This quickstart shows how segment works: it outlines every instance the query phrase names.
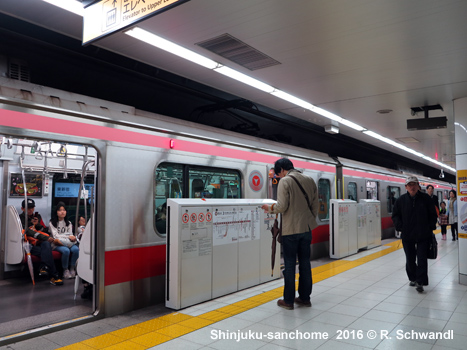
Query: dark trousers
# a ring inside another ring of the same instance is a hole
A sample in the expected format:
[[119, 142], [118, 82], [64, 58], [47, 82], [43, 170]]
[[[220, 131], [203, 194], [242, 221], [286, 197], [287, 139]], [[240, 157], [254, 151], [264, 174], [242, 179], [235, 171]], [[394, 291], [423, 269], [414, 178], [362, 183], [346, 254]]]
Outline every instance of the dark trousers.
[[444, 235], [448, 234], [447, 233], [447, 225], [440, 225], [441, 229], [441, 233]]
[[290, 235], [283, 235], [281, 239], [283, 251], [284, 264], [285, 268], [283, 273], [284, 275], [284, 301], [288, 304], [293, 304], [295, 297], [295, 281], [296, 261], [298, 257], [299, 269], [299, 277], [298, 294], [301, 300], [305, 302], [310, 301], [310, 297], [312, 289], [312, 281], [310, 257], [311, 231], [308, 232]]
[[41, 260], [44, 265], [46, 265], [49, 270], [49, 273], [54, 277], [57, 273], [52, 253], [52, 249], [50, 243], [46, 241], [39, 244], [41, 245], [36, 246], [32, 246], [31, 250], [31, 254], [40, 257]]
[[427, 256], [429, 245], [430, 240], [426, 240], [418, 242], [403, 240], [403, 246], [406, 257], [406, 269], [407, 275], [410, 281], [414, 281], [422, 285], [428, 285], [428, 269]]
[[457, 222], [452, 224], [451, 223], [451, 227], [452, 239], [455, 240], [456, 240], [458, 236], [458, 224]]

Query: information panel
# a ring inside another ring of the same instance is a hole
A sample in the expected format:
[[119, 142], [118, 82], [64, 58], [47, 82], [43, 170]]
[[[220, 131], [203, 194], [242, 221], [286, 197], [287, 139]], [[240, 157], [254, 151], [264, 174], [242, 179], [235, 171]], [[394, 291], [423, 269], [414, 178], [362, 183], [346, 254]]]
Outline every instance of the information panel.
[[131, 25], [155, 15], [161, 12], [185, 2], [189, 0], [102, 0], [91, 5], [85, 8], [84, 13], [83, 36], [83, 45], [88, 44], [100, 38], [104, 37]]
[[[274, 221], [273, 217], [261, 209], [262, 203], [273, 204], [273, 200], [249, 199], [168, 199], [167, 204], [168, 221], [167, 244], [166, 306], [173, 309], [179, 309], [281, 277], [280, 276], [280, 245], [277, 244], [274, 255], [272, 251], [272, 235], [270, 230]], [[272, 267], [272, 256], [274, 256], [274, 267]]]

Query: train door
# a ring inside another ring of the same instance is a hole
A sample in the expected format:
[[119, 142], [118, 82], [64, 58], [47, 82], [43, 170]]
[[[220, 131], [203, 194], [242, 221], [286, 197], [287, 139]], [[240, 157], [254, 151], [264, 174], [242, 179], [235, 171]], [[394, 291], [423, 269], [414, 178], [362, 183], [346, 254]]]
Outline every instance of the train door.
[[[2, 164], [3, 176], [0, 180], [4, 196], [0, 198], [3, 215], [8, 214], [8, 220], [2, 220], [1, 239], [8, 232], [8, 242], [2, 239], [7, 257], [9, 250], [20, 248], [19, 261], [13, 261], [2, 255], [0, 263], [4, 272], [1, 276], [0, 289], [0, 345], [4, 339], [11, 339], [11, 334], [29, 335], [40, 329], [76, 319], [91, 318], [96, 309], [91, 292], [90, 298], [82, 299], [80, 295], [84, 289], [79, 277], [63, 279], [63, 261], [59, 252], [53, 251], [44, 257], [51, 257], [52, 265], [48, 265], [44, 260], [42, 242], [33, 244], [25, 242], [21, 229], [20, 213], [28, 222], [29, 228], [40, 232], [41, 237], [52, 233], [48, 229], [50, 220], [56, 215], [55, 205], [60, 201], [64, 202], [68, 219], [73, 224], [73, 236], [76, 236], [75, 215], [84, 214], [85, 209], [79, 209], [76, 204], [79, 199], [82, 203], [88, 199], [80, 199], [79, 186], [82, 168], [87, 161], [97, 162], [97, 152], [94, 148], [82, 145], [59, 143], [48, 140], [28, 140], [6, 136], [8, 144], [2, 144], [3, 156], [10, 160]], [[92, 188], [91, 193], [95, 193], [94, 186], [97, 182], [97, 166], [93, 165], [87, 169]], [[60, 243], [45, 238], [51, 248]], [[28, 203], [28, 210], [22, 210], [23, 202]], [[9, 239], [13, 234], [17, 234], [17, 239]], [[31, 251], [31, 256], [25, 255], [26, 251]], [[71, 247], [79, 244], [70, 242]], [[20, 226], [15, 226], [10, 223], [16, 223]], [[95, 237], [89, 237], [92, 242]], [[56, 282], [62, 280], [63, 284]]]
[[443, 191], [437, 191], [436, 194], [438, 198], [438, 202], [441, 203], [443, 201], [444, 201], [443, 195]]
[[379, 182], [375, 181], [367, 180], [366, 183], [367, 199], [379, 200]]

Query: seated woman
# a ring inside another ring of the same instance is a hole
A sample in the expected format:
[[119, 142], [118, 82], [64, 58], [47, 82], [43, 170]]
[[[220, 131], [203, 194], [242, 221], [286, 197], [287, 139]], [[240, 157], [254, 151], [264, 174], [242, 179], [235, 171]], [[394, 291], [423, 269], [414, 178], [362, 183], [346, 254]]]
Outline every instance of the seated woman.
[[63, 278], [70, 279], [76, 276], [75, 266], [79, 255], [79, 249], [76, 244], [77, 240], [73, 233], [73, 228], [71, 223], [67, 217], [67, 211], [63, 202], [59, 202], [57, 205], [49, 224], [49, 233], [54, 238], [53, 249], [60, 252], [62, 256], [61, 260], [63, 269], [64, 269]]

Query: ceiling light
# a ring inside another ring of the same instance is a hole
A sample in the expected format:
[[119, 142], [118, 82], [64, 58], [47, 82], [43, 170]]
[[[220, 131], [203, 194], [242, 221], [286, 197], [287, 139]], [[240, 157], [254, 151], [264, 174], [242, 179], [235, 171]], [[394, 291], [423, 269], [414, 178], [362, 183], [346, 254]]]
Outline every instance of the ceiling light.
[[[206, 68], [210, 69], [263, 91], [301, 107], [312, 111], [322, 116], [345, 125], [391, 145], [416, 155], [452, 171], [456, 173], [455, 169], [413, 150], [371, 131], [364, 128], [359, 125], [301, 99], [285, 92], [274, 88], [267, 84], [225, 66], [219, 63], [151, 33], [140, 28], [136, 27], [123, 33], [154, 46], [200, 65]], [[83, 16], [84, 10], [82, 6], [78, 1], [72, 0], [42, 0], [61, 8], [79, 15]], [[393, 111], [389, 109], [376, 111], [381, 114], [386, 114]]]
[[272, 90], [271, 94], [277, 97], [292, 103], [296, 105], [306, 109], [313, 110], [314, 106], [310, 103], [299, 98], [289, 94], [283, 91], [277, 89], [273, 91]]
[[230, 68], [226, 66], [219, 66], [213, 69], [215, 71], [236, 80], [251, 86], [268, 93], [274, 92], [274, 87], [248, 76], [240, 72]]
[[214, 69], [220, 64], [212, 60], [196, 53], [181, 46], [169, 41], [149, 32], [138, 27], [136, 27], [124, 33], [128, 35], [154, 46], [191, 61], [202, 66], [209, 69]]
[[340, 123], [345, 125], [358, 131], [362, 131], [367, 130], [367, 129], [357, 124], [343, 118], [342, 119], [340, 122]]
[[70, 12], [72, 12], [80, 16], [83, 16], [84, 12], [84, 10], [83, 5], [79, 2], [75, 0], [42, 0], [45, 2], [49, 3], [53, 5], [61, 8]]
[[389, 144], [400, 149], [420, 157], [438, 165], [455, 173], [457, 170], [443, 163], [424, 155], [423, 154], [405, 146], [398, 143], [385, 137], [374, 132], [369, 130], [366, 130], [362, 132], [367, 135]]
[[330, 112], [319, 107], [313, 106], [312, 110], [313, 112], [325, 117], [332, 120], [339, 122], [341, 122], [342, 118], [341, 117]]

